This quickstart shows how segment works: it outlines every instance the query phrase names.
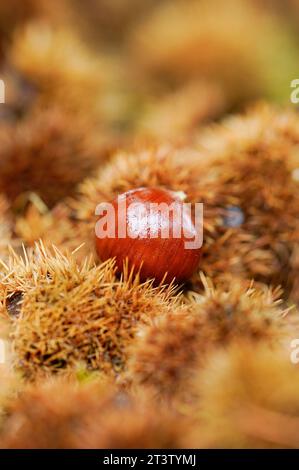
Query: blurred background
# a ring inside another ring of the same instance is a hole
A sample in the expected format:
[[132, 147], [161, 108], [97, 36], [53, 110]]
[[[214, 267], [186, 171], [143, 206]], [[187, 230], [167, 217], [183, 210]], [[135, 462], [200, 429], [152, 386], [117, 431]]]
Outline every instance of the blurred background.
[[[12, 348], [16, 354], [15, 363], [28, 379], [71, 369], [80, 360], [85, 368], [117, 376], [117, 383], [144, 393], [145, 400], [132, 407], [123, 393], [107, 401], [106, 393], [95, 408], [96, 392], [77, 392], [77, 387], [57, 384], [44, 389], [38, 386], [12, 412], [13, 421], [4, 446], [51, 447], [85, 446], [169, 448], [190, 447], [273, 446], [298, 447], [298, 376], [277, 348], [298, 331], [298, 319], [287, 314], [295, 301], [299, 306], [299, 146], [298, 113], [275, 109], [281, 105], [297, 108], [291, 101], [291, 82], [299, 77], [299, 0], [0, 0], [0, 78], [5, 84], [5, 103], [0, 105], [0, 251], [2, 286], [1, 308], [12, 321]], [[129, 282], [113, 283], [108, 270], [107, 278], [87, 266], [86, 258], [95, 255], [94, 230], [96, 204], [139, 186], [159, 186], [186, 192], [190, 201], [205, 202], [205, 239], [200, 270], [187, 285], [182, 302], [193, 309], [186, 316], [180, 302], [173, 305], [157, 292]], [[73, 251], [83, 270], [56, 254], [44, 256], [38, 246], [23, 259], [11, 256], [10, 246], [23, 256], [23, 246], [31, 248], [40, 239], [46, 248], [55, 244], [62, 252]], [[189, 435], [173, 410], [196, 422]], [[258, 102], [265, 102], [248, 114], [222, 121], [225, 116], [242, 111]], [[135, 333], [146, 317], [150, 328], [133, 340]], [[156, 407], [156, 396], [160, 398], [163, 412], [171, 411], [169, 420]], [[102, 172], [102, 167], [118, 149], [123, 150]], [[118, 378], [127, 365], [132, 368], [124, 382]], [[201, 132], [202, 127], [221, 121], [221, 126]], [[7, 406], [0, 386], [0, 413]], [[129, 365], [127, 349], [132, 342], [133, 364]], [[282, 284], [283, 292], [269, 287]], [[274, 357], [268, 345], [277, 347]], [[251, 278], [259, 290], [252, 290]], [[264, 341], [266, 349], [255, 347]]]
[[45, 204], [50, 208], [64, 196], [71, 194], [76, 184], [89, 174], [117, 148], [139, 140], [183, 142], [191, 138], [195, 130], [205, 123], [218, 120], [228, 113], [243, 109], [251, 102], [265, 100], [277, 103], [290, 103], [291, 81], [299, 77], [299, 0], [86, 0], [82, 3], [78, 0], [0, 0], [0, 55], [1, 75], [6, 87], [6, 104], [0, 106], [0, 190], [18, 207], [24, 205], [24, 194], [32, 190], [38, 192]]

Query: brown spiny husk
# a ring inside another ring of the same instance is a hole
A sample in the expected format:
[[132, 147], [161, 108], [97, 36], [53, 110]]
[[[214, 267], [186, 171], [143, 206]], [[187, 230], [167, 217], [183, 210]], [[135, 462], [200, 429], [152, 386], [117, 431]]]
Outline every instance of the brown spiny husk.
[[139, 326], [151, 323], [152, 319], [156, 316], [177, 308], [178, 299], [175, 295], [173, 286], [153, 288], [151, 281], [140, 285], [138, 276], [133, 278], [126, 268], [121, 279], [116, 278], [113, 260], [96, 267], [87, 260], [79, 267], [73, 255], [64, 256], [54, 248], [52, 253], [46, 250], [42, 245], [38, 245], [34, 250], [24, 254], [24, 260], [13, 253], [0, 282], [2, 302], [6, 304], [18, 294], [18, 315], [12, 315], [12, 330], [11, 335], [15, 356], [15, 366], [23, 371], [26, 376], [33, 377], [41, 372], [56, 372], [66, 368], [72, 369], [81, 364], [88, 369], [117, 374], [125, 368], [127, 359], [127, 348], [132, 342]]
[[65, 109], [78, 115], [82, 110], [82, 106], [85, 106], [84, 110], [89, 112], [83, 114], [100, 117], [96, 107], [97, 98], [101, 96], [103, 81], [102, 77], [109, 69], [109, 61], [106, 63], [97, 56], [93, 55], [90, 49], [86, 48], [84, 44], [71, 28], [64, 27], [53, 27], [49, 22], [41, 21], [36, 21], [26, 25], [15, 33], [14, 40], [9, 51], [10, 66], [19, 74], [36, 88], [39, 100], [44, 105], [59, 104]]
[[53, 107], [46, 110], [37, 109], [20, 123], [1, 123], [0, 128], [1, 145], [0, 154], [1, 163], [0, 176], [0, 190], [12, 201], [16, 203], [17, 207], [22, 209], [22, 204], [27, 202], [30, 193], [37, 193], [47, 205], [51, 206], [62, 198], [73, 193], [76, 185], [83, 178], [91, 173], [107, 155], [104, 140], [99, 136], [95, 138], [84, 119], [74, 118], [68, 113], [57, 107]]
[[[278, 109], [261, 104], [248, 111], [245, 115], [228, 118], [221, 124], [203, 132], [198, 139], [198, 148], [204, 153], [207, 164], [207, 171], [213, 180], [215, 199], [219, 200], [221, 194], [229, 194], [230, 201], [224, 200], [220, 207], [222, 214], [214, 228], [214, 233], [207, 234], [203, 250], [203, 255], [202, 270], [215, 281], [230, 281], [231, 277], [255, 280], [270, 285], [282, 285], [287, 295], [291, 292], [297, 277], [295, 254], [299, 232], [298, 206], [299, 198], [299, 185], [295, 175], [299, 165], [298, 151], [299, 147], [298, 116], [296, 111]], [[239, 224], [232, 226], [226, 223], [226, 215], [232, 205], [240, 211], [243, 217]], [[292, 291], [293, 299], [298, 300], [298, 292]]]
[[7, 258], [8, 254], [8, 246], [13, 243], [12, 238], [13, 240], [13, 222], [12, 217], [10, 211], [10, 206], [8, 201], [6, 197], [2, 194], [0, 194], [0, 257], [3, 261]]
[[[296, 21], [297, 0], [88, 0], [0, 0], [0, 59], [1, 79], [0, 128], [0, 448], [220, 448], [298, 448], [299, 444], [299, 333], [298, 324], [299, 286], [299, 143], [298, 84], [299, 30]], [[96, 253], [97, 204], [111, 201], [126, 191], [144, 187], [176, 191], [185, 203], [204, 203], [202, 256], [197, 270], [182, 286], [158, 285], [152, 279], [144, 283], [125, 264], [120, 275], [112, 258], [103, 263]], [[279, 103], [289, 103], [290, 107], [279, 107]]]

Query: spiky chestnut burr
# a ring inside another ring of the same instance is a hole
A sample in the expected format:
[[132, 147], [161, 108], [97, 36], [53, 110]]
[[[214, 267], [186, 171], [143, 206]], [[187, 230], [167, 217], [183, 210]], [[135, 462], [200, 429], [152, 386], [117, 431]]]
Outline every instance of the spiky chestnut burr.
[[251, 343], [239, 338], [225, 349], [216, 351], [208, 357], [204, 369], [198, 374], [195, 385], [200, 400], [194, 408], [193, 413], [194, 422], [199, 423], [195, 426], [193, 436], [187, 436], [188, 446], [218, 448], [298, 448], [299, 425], [298, 414], [298, 398], [299, 372], [297, 366], [291, 362], [289, 347], [270, 347], [266, 344], [260, 343], [253, 348]]
[[193, 390], [193, 382], [195, 373], [200, 375], [200, 370], [205, 367], [207, 359], [214, 350], [228, 348], [231, 343], [237, 340], [249, 342], [254, 350], [255, 345], [263, 344], [272, 347], [282, 347], [289, 342], [290, 338], [297, 337], [298, 327], [297, 317], [298, 311], [286, 307], [280, 297], [282, 293], [280, 289], [263, 288], [235, 280], [227, 289], [219, 286], [215, 288], [210, 280], [201, 275], [202, 282], [205, 287], [203, 296], [191, 291], [187, 294], [188, 302], [185, 309], [173, 311], [155, 318], [151, 325], [141, 326], [134, 342], [132, 342], [128, 354], [127, 378], [132, 382], [148, 390], [157, 398], [170, 400], [175, 407], [190, 404], [196, 395]]
[[182, 194], [159, 188], [138, 188], [124, 193], [112, 201], [111, 206], [105, 206], [105, 215], [100, 217], [96, 229], [96, 247], [99, 258], [103, 261], [115, 257], [118, 270], [120, 273], [127, 258], [130, 267], [134, 267], [140, 274], [141, 279], [154, 278], [156, 282], [171, 282], [174, 278], [177, 282], [182, 282], [190, 278], [198, 266], [201, 254], [201, 248], [200, 243], [188, 247], [188, 241], [199, 239], [199, 227], [196, 227], [191, 211], [185, 212], [182, 200]]
[[1, 426], [1, 437], [0, 448], [44, 448], [83, 448], [94, 449], [103, 448], [107, 449], [160, 448], [180, 448], [181, 437], [188, 435], [188, 430], [192, 429], [187, 419], [168, 407], [155, 404], [144, 394], [132, 394], [104, 382], [99, 378], [90, 379], [86, 382], [79, 382], [72, 376], [63, 376], [58, 378], [49, 378], [25, 385], [21, 393], [10, 398], [6, 406], [7, 412]]
[[39, 376], [74, 370], [79, 365], [88, 370], [98, 370], [110, 376], [120, 375], [126, 367], [127, 357], [127, 349], [134, 338], [140, 323], [149, 324], [155, 316], [165, 315], [170, 311], [176, 311], [179, 306], [179, 299], [172, 286], [153, 287], [151, 281], [141, 285], [137, 276], [133, 279], [132, 274], [125, 270], [122, 281], [115, 277], [114, 264], [110, 261], [95, 267], [89, 260], [79, 265], [73, 255], [68, 254], [64, 255], [55, 248], [46, 249], [41, 242], [33, 249], [24, 250], [23, 258], [12, 251], [8, 260], [0, 271], [0, 317], [9, 318], [10, 336], [14, 353], [12, 365], [27, 378], [35, 380]]
[[52, 207], [61, 199], [72, 194], [76, 186], [82, 178], [92, 174], [94, 170], [108, 154], [106, 144], [99, 138], [94, 139], [91, 126], [87, 126], [85, 119], [71, 119], [71, 114], [59, 106], [54, 105], [45, 109], [38, 107], [33, 111], [27, 114], [24, 119], [16, 122], [0, 122], [0, 138], [1, 142], [0, 157], [1, 162], [0, 175], [0, 192], [5, 195], [14, 208], [21, 209], [26, 202], [36, 193], [48, 207]]

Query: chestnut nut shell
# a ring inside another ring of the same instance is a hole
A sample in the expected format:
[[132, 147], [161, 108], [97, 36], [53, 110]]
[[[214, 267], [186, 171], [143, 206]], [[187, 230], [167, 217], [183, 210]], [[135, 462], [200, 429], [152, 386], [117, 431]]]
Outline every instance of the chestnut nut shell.
[[[201, 254], [201, 245], [194, 248], [187, 248], [185, 242], [190, 242], [197, 232], [191, 213], [183, 213], [183, 202], [175, 192], [160, 188], [139, 188], [123, 193], [112, 201], [110, 206], [113, 210], [106, 210], [105, 215], [101, 215], [96, 227], [96, 248], [99, 258], [104, 261], [110, 258], [115, 258], [118, 272], [122, 271], [126, 258], [130, 267], [140, 272], [141, 281], [153, 277], [158, 284], [163, 280], [168, 283], [174, 279], [178, 282], [183, 282], [190, 278], [199, 265]], [[174, 202], [181, 213], [181, 217], [169, 209]], [[107, 234], [108, 225], [112, 232]], [[125, 212], [120, 213], [125, 206]], [[178, 232], [180, 237], [174, 236]]]

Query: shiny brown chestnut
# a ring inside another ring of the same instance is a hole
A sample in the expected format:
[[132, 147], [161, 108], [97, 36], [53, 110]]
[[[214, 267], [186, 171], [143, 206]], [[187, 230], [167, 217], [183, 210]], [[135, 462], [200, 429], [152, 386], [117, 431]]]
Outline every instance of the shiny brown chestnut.
[[190, 247], [190, 241], [200, 239], [199, 229], [194, 222], [194, 214], [190, 210], [185, 212], [186, 205], [182, 201], [182, 194], [160, 188], [138, 188], [121, 194], [109, 204], [99, 205], [100, 209], [97, 213], [100, 217], [96, 225], [96, 248], [99, 258], [104, 261], [110, 258], [115, 258], [118, 271], [120, 274], [127, 258], [130, 269], [134, 267], [139, 272], [141, 279], [154, 278], [156, 283], [163, 281], [169, 283], [175, 278], [176, 282], [183, 282], [189, 279], [199, 265], [201, 254], [201, 244]]

